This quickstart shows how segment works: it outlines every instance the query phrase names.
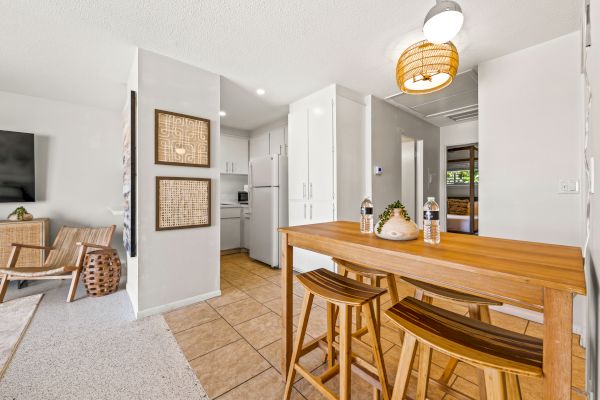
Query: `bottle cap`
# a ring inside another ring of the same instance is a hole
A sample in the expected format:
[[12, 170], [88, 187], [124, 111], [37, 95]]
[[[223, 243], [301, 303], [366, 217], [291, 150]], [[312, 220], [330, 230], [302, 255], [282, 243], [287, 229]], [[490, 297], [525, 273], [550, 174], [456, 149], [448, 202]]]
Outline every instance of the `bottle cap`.
[[435, 197], [427, 197], [427, 201], [435, 201]]

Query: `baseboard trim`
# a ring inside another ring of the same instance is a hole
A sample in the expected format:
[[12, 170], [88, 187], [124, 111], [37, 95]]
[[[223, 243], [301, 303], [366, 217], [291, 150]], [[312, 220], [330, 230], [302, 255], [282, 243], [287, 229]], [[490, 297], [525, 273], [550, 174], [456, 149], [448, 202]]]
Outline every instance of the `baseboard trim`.
[[[542, 313], [520, 308], [514, 306], [508, 305], [503, 305], [501, 306], [491, 306], [490, 308], [496, 311], [506, 314], [515, 316], [531, 321], [541, 324], [545, 321]], [[582, 344], [586, 336], [586, 332], [578, 324], [574, 324], [572, 328], [572, 332], [581, 336], [582, 338]]]
[[136, 314], [136, 319], [141, 319], [153, 315], [160, 314], [182, 307], [192, 304], [210, 299], [221, 295], [221, 290], [217, 290], [204, 294], [187, 298], [163, 305], [158, 306], [138, 311]]

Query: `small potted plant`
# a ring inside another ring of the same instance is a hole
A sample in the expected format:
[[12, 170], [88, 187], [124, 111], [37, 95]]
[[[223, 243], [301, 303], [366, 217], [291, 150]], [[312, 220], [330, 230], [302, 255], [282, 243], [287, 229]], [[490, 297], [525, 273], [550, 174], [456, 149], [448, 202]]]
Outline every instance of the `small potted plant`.
[[23, 206], [17, 208], [12, 212], [8, 215], [7, 219], [13, 221], [28, 221], [33, 219], [33, 215], [29, 213], [28, 212]]
[[419, 230], [417, 226], [411, 219], [406, 210], [404, 205], [398, 200], [389, 205], [381, 215], [379, 215], [379, 221], [376, 227], [376, 235], [381, 238], [392, 240], [412, 240], [418, 238]]

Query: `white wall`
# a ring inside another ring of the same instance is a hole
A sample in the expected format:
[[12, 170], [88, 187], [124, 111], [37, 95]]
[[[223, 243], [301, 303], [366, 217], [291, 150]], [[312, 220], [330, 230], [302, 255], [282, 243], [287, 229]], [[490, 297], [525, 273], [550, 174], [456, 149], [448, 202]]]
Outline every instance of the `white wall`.
[[[136, 313], [138, 317], [164, 311], [220, 294], [219, 286], [220, 254], [220, 211], [219, 204], [220, 176], [219, 169], [220, 129], [219, 115], [220, 97], [220, 77], [190, 65], [141, 49], [138, 52], [138, 162], [138, 212], [139, 218], [138, 265], [138, 299], [131, 302], [137, 305]], [[156, 108], [211, 119], [211, 168], [180, 167], [154, 164], [154, 112]], [[164, 231], [155, 231], [155, 176], [194, 177], [212, 178], [212, 214], [210, 227]]]
[[[367, 109], [370, 109], [370, 131], [371, 143], [370, 166], [368, 172], [371, 176], [372, 193], [374, 206], [375, 218], [392, 202], [402, 198], [401, 190], [402, 174], [401, 143], [402, 135], [424, 141], [424, 159], [423, 163], [424, 177], [422, 205], [428, 196], [434, 196], [437, 200], [439, 193], [439, 127], [432, 125], [374, 96], [370, 96]], [[383, 175], [373, 176], [373, 166], [381, 166], [384, 170]]]
[[17, 207], [22, 205], [36, 217], [47, 217], [51, 219], [51, 232], [53, 238], [62, 224], [77, 226], [105, 226], [116, 224], [118, 228], [112, 245], [119, 250], [123, 259], [122, 230], [122, 216], [114, 216], [108, 209], [121, 210], [123, 201], [122, 192], [122, 123], [120, 112], [0, 91], [0, 130], [35, 133], [36, 171], [36, 203], [0, 203], [0, 218], [4, 218]]
[[[581, 195], [558, 194], [559, 179], [582, 179], [582, 82], [580, 72], [580, 33], [574, 33], [512, 54], [483, 63], [479, 67], [479, 99], [480, 187], [480, 235], [580, 246], [582, 242], [581, 228], [582, 218]], [[536, 71], [534, 79], [523, 71]], [[559, 53], [561, 62], [556, 61]]]
[[[576, 32], [484, 63], [479, 66], [479, 168], [481, 180], [479, 187], [479, 231], [482, 236], [489, 236], [577, 246], [583, 246], [582, 194], [558, 194], [559, 179], [582, 179], [583, 103], [583, 91], [580, 63], [580, 33]], [[585, 333], [584, 299], [575, 297], [574, 329], [579, 333]]]
[[589, 75], [591, 92], [595, 98], [592, 103], [590, 125], [590, 137], [588, 159], [593, 157], [595, 161], [595, 169], [594, 173], [595, 193], [590, 196], [590, 222], [591, 236], [588, 243], [587, 265], [588, 311], [588, 341], [586, 358], [587, 362], [588, 390], [596, 392], [594, 398], [598, 398], [598, 382], [600, 382], [600, 370], [598, 366], [598, 361], [600, 322], [598, 316], [600, 309], [599, 292], [600, 278], [600, 103], [599, 99], [600, 95], [600, 24], [600, 0], [591, 0], [592, 45], [588, 50], [587, 70]]
[[447, 201], [446, 170], [447, 164], [447, 147], [459, 145], [478, 143], [478, 121], [475, 120], [462, 123], [446, 126], [440, 128], [440, 177], [439, 184], [440, 202], [439, 200], [440, 210], [440, 224], [444, 232], [446, 229]]

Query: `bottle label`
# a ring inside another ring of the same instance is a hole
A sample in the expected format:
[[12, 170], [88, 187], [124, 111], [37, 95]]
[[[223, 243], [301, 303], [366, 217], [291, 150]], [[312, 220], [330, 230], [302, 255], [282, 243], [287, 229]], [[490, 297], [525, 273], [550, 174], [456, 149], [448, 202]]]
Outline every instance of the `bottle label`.
[[432, 221], [439, 220], [439, 211], [424, 211], [424, 220], [430, 220]]
[[373, 213], [373, 208], [371, 207], [361, 207], [361, 215], [372, 215]]

